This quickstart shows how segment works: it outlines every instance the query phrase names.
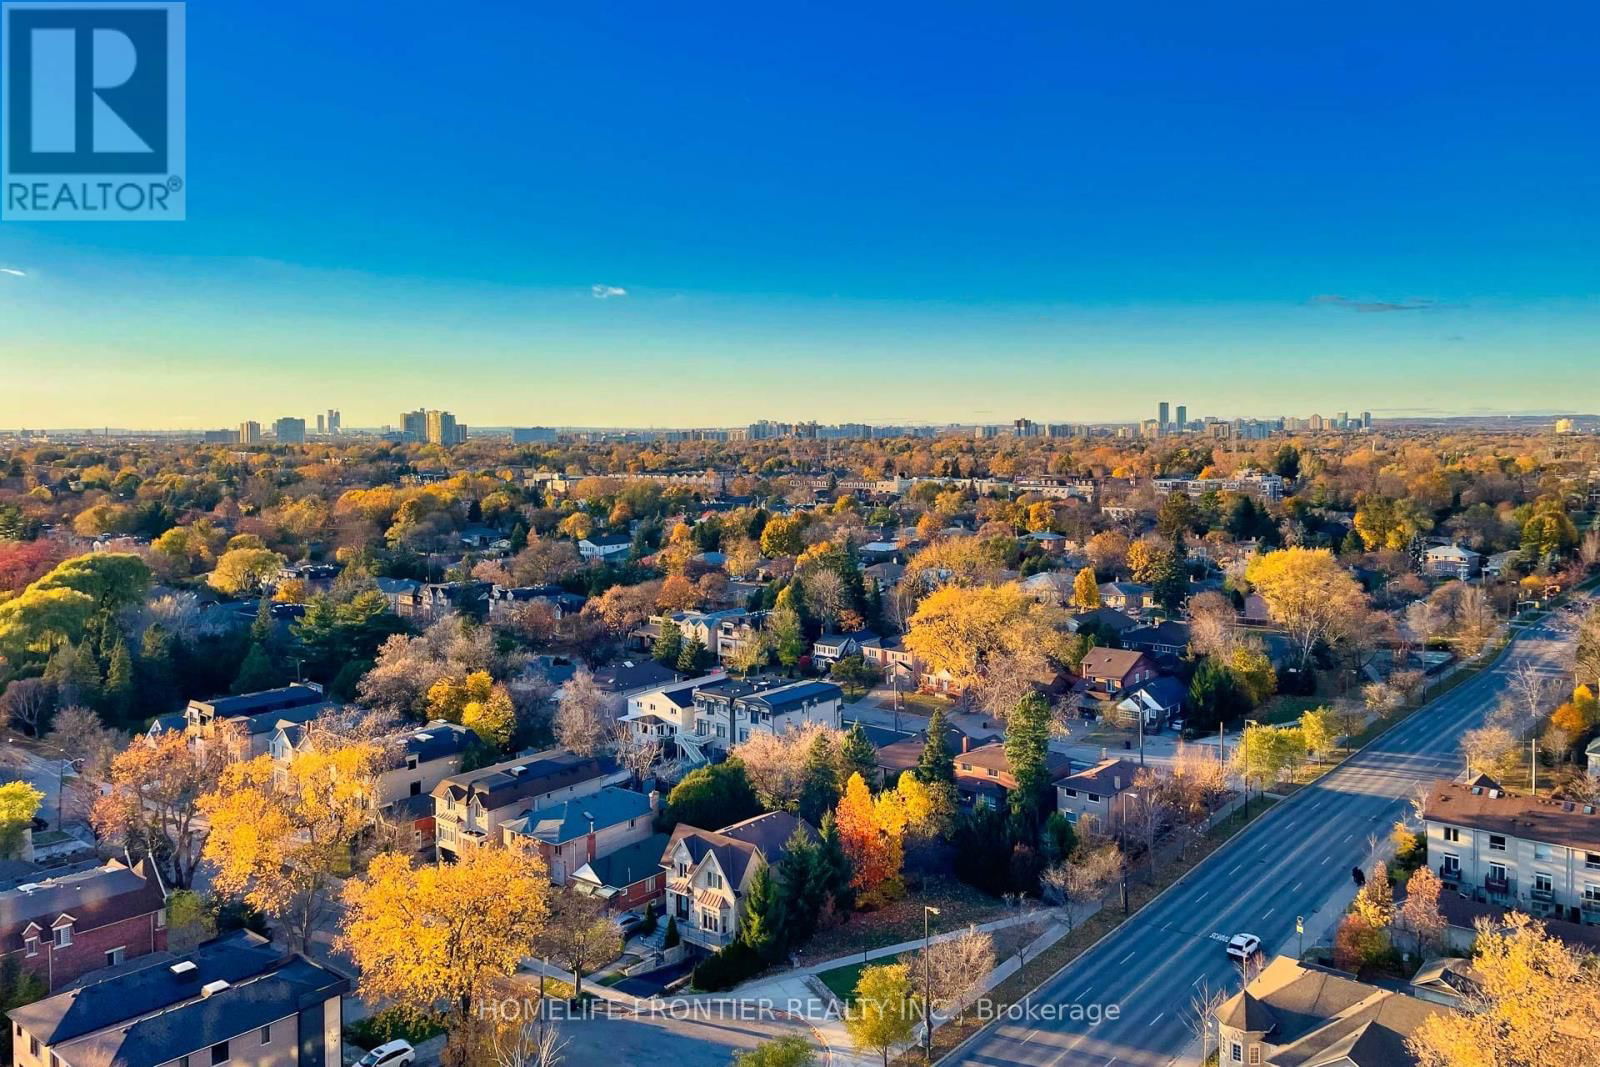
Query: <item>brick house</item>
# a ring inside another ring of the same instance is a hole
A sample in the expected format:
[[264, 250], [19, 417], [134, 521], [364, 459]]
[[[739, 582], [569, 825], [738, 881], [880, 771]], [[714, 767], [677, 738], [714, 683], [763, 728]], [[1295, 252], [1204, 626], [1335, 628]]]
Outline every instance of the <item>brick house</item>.
[[505, 844], [523, 843], [536, 849], [545, 862], [552, 885], [565, 885], [575, 871], [599, 858], [651, 836], [660, 805], [660, 793], [653, 791], [647, 795], [616, 786], [607, 786], [589, 795], [555, 801], [530, 810], [501, 824]]
[[614, 911], [641, 910], [651, 901], [660, 902], [664, 897], [666, 877], [661, 868], [660, 859], [671, 837], [666, 832], [654, 834], [585, 863], [572, 873], [570, 881], [574, 886], [603, 898]]
[[15, 960], [23, 969], [42, 978], [53, 992], [89, 972], [166, 949], [165, 888], [148, 857], [133, 869], [114, 859], [98, 866], [20, 885], [0, 893], [0, 958]]
[[[1018, 786], [1001, 741], [961, 751], [954, 756], [956, 785], [959, 801], [965, 806], [987, 805], [999, 807], [1004, 805], [1007, 794]], [[1048, 750], [1045, 758], [1048, 777], [1053, 783], [1071, 773], [1072, 764], [1068, 756]]]
[[1126, 649], [1092, 648], [1083, 658], [1079, 672], [1088, 690], [1109, 696], [1156, 677], [1158, 673], [1155, 663], [1146, 655], [1138, 650]]
[[629, 778], [628, 772], [607, 756], [584, 757], [556, 748], [446, 777], [433, 790], [436, 844], [442, 858], [453, 860], [463, 848], [502, 841], [501, 825], [530, 810], [561, 799], [586, 796]]

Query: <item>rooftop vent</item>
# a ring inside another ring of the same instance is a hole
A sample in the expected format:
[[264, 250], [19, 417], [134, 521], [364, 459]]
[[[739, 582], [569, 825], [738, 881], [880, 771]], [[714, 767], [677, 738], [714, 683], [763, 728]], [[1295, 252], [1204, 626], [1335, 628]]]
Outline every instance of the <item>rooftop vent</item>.
[[191, 960], [184, 960], [173, 964], [169, 967], [169, 971], [175, 976], [179, 978], [187, 978], [197, 973], [198, 969], [197, 965]]
[[41, 884], [29, 882], [17, 886], [17, 890], [25, 894], [29, 894], [44, 887]]
[[518, 765], [511, 768], [511, 773], [515, 775], [521, 775], [527, 772], [528, 768], [527, 765]]
[[207, 983], [201, 987], [201, 994], [203, 998], [208, 998], [229, 988], [231, 984], [225, 980], [218, 979]]

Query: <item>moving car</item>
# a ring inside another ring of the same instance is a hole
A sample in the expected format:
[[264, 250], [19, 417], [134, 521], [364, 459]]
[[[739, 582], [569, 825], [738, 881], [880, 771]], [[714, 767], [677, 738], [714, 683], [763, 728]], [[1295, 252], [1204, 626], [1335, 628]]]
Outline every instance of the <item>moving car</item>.
[[1233, 936], [1227, 943], [1227, 953], [1229, 957], [1241, 963], [1247, 962], [1261, 951], [1261, 939], [1255, 935], [1246, 933], [1240, 933]]
[[357, 1067], [409, 1067], [415, 1062], [416, 1052], [413, 1046], [406, 1041], [397, 1039], [383, 1044], [373, 1049], [358, 1061]]

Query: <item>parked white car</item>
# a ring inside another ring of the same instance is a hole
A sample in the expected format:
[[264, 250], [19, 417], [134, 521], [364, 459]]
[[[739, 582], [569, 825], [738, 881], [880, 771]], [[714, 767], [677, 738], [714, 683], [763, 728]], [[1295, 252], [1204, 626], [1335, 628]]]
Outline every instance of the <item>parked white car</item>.
[[416, 1052], [413, 1046], [406, 1041], [397, 1039], [383, 1044], [373, 1049], [358, 1061], [357, 1067], [409, 1067], [415, 1062]]

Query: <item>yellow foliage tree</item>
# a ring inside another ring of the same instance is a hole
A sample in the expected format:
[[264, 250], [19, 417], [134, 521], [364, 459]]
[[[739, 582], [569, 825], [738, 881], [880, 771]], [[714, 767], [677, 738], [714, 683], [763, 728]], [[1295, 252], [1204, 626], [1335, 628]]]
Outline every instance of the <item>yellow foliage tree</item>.
[[240, 896], [290, 929], [304, 952], [317, 921], [324, 915], [328, 892], [338, 874], [349, 867], [359, 835], [373, 824], [376, 810], [375, 783], [381, 768], [381, 749], [373, 743], [356, 743], [309, 748], [297, 753], [284, 769], [269, 755], [230, 765], [222, 774], [217, 789], [202, 798], [200, 809], [212, 827], [202, 854], [215, 866], [214, 886], [223, 893]]
[[1595, 957], [1573, 951], [1525, 914], [1513, 911], [1503, 920], [1478, 919], [1474, 961], [1478, 989], [1466, 997], [1462, 1010], [1428, 1016], [1406, 1042], [1421, 1067], [1563, 1067], [1594, 1062], [1593, 1036], [1600, 1031], [1600, 980]]
[[360, 994], [370, 1001], [385, 1001], [406, 1014], [425, 1017], [444, 1007], [454, 1063], [464, 1063], [480, 1021], [474, 1008], [495, 982], [515, 975], [522, 960], [531, 955], [548, 918], [549, 880], [538, 855], [518, 847], [485, 847], [465, 850], [455, 864], [414, 867], [408, 855], [386, 852], [374, 858], [365, 876], [346, 883], [343, 895], [346, 911], [337, 946], [350, 955], [360, 974]]
[[1059, 627], [1061, 610], [1044, 605], [1026, 594], [1016, 582], [979, 587], [946, 586], [925, 597], [912, 617], [904, 643], [932, 672], [946, 671], [957, 687], [973, 686], [984, 680], [986, 667], [992, 659], [1041, 652], [1062, 662], [1066, 656], [1065, 640]]
[[1072, 599], [1074, 606], [1085, 611], [1093, 610], [1101, 606], [1098, 581], [1093, 567], [1085, 566], [1079, 570], [1074, 579]]
[[1249, 560], [1245, 576], [1266, 602], [1272, 618], [1285, 628], [1296, 650], [1299, 668], [1308, 669], [1313, 650], [1319, 641], [1334, 643], [1346, 636], [1366, 615], [1366, 598], [1359, 584], [1328, 550], [1294, 547], [1259, 555]]
[[857, 891], [858, 904], [873, 909], [898, 898], [903, 894], [901, 873], [906, 815], [903, 803], [892, 790], [874, 799], [860, 773], [852, 773], [834, 814], [842, 848], [853, 864], [851, 884]]

